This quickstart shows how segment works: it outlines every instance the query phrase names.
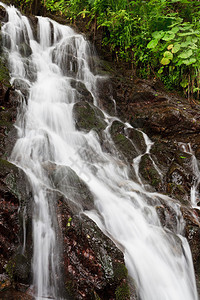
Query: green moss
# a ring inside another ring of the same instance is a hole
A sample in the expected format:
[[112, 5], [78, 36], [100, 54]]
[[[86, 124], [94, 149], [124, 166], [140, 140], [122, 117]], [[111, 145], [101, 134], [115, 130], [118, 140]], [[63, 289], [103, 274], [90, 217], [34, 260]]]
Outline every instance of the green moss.
[[153, 163], [150, 158], [148, 154], [146, 154], [142, 157], [141, 162], [139, 167], [139, 171], [143, 178], [151, 185], [157, 188], [158, 188], [161, 183], [161, 179], [157, 171], [154, 167]]
[[10, 87], [10, 81], [9, 83], [10, 77], [9, 72], [7, 67], [6, 66], [4, 59], [0, 58], [0, 82], [4, 84], [5, 86]]
[[123, 282], [120, 286], [118, 286], [115, 292], [116, 298], [116, 300], [125, 300], [130, 299], [130, 292], [129, 287], [127, 283]]
[[14, 274], [15, 270], [16, 263], [14, 259], [11, 259], [7, 264], [5, 268], [6, 272], [8, 275], [11, 281], [13, 281]]
[[115, 280], [119, 280], [119, 281], [123, 279], [126, 279], [128, 275], [128, 272], [124, 264], [122, 263], [117, 262], [116, 264], [115, 262], [113, 269], [114, 267], [114, 274]]
[[74, 105], [74, 109], [75, 117], [78, 129], [82, 129], [88, 131], [93, 130], [91, 129], [98, 131], [96, 132], [100, 132], [106, 128], [106, 124], [104, 120], [104, 117], [101, 111], [97, 108], [90, 104], [86, 102], [79, 102]]

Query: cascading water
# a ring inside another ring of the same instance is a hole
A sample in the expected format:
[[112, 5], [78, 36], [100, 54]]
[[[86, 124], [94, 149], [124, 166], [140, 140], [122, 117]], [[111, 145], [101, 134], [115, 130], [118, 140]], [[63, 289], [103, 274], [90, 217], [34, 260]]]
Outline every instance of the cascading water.
[[[33, 283], [36, 299], [43, 299], [47, 298], [56, 299], [61, 299], [58, 282], [60, 252], [56, 230], [57, 225], [55, 209], [55, 200], [50, 191], [53, 187], [44, 169], [45, 163], [50, 162], [56, 165], [71, 167], [86, 183], [94, 196], [97, 213], [89, 211], [85, 212], [116, 240], [123, 245], [126, 263], [129, 273], [135, 280], [140, 298], [144, 300], [198, 300], [190, 250], [186, 239], [181, 236], [184, 224], [178, 204], [162, 194], [147, 192], [142, 185], [130, 179], [128, 169], [124, 164], [119, 164], [119, 158], [103, 151], [99, 142], [97, 135], [93, 130], [87, 133], [76, 130], [73, 114], [73, 106], [79, 99], [79, 93], [74, 87], [74, 82], [84, 84], [92, 96], [95, 106], [98, 102], [96, 95], [96, 81], [102, 79], [92, 73], [89, 58], [91, 53], [89, 45], [83, 36], [74, 32], [70, 27], [60, 25], [48, 18], [38, 17], [37, 34], [33, 33], [27, 18], [23, 16], [13, 7], [8, 7], [1, 3], [6, 8], [8, 15], [8, 20], [2, 27], [2, 31], [4, 47], [8, 57], [12, 84], [20, 87], [18, 91], [22, 100], [20, 113], [16, 125], [19, 136], [10, 160], [24, 170], [31, 184], [34, 197], [33, 228]], [[154, 206], [164, 202], [168, 203], [176, 212], [177, 225], [174, 229], [175, 234], [169, 230], [162, 227]], [[114, 119], [104, 113], [105, 120], [107, 124], [105, 135], [108, 139], [110, 127]], [[68, 196], [67, 187], [60, 191]], [[109, 141], [113, 150], [116, 145]], [[26, 90], [26, 96], [22, 93], [22, 88]], [[151, 151], [148, 141], [147, 152]], [[91, 161], [86, 161], [89, 156]]]

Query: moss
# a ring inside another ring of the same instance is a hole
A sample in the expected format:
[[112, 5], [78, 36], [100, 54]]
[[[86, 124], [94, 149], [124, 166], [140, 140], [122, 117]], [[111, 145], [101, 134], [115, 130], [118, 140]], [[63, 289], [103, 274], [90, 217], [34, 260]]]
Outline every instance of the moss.
[[98, 132], [100, 132], [106, 128], [106, 122], [105, 124], [103, 113], [97, 108], [90, 104], [86, 102], [79, 102], [74, 105], [74, 109], [73, 110], [75, 115], [76, 123], [78, 129], [82, 129], [88, 131], [92, 130], [92, 129]]
[[150, 158], [148, 154], [146, 154], [142, 157], [141, 162], [139, 167], [139, 171], [142, 176], [148, 183], [156, 188], [160, 188], [159, 187], [161, 183], [161, 179], [159, 174], [155, 168], [154, 167], [153, 163]]
[[116, 298], [116, 300], [125, 300], [130, 299], [130, 292], [128, 284], [125, 282], [124, 282], [119, 286], [118, 286], [115, 292]]
[[9, 277], [12, 282], [13, 280], [15, 269], [16, 263], [14, 259], [11, 259], [7, 264], [5, 268], [6, 272]]
[[0, 82], [4, 84], [5, 86], [9, 87], [11, 86], [9, 81], [10, 79], [10, 77], [8, 69], [6, 66], [5, 60], [2, 58], [0, 58]]
[[115, 280], [119, 280], [119, 281], [123, 279], [126, 279], [128, 275], [128, 272], [124, 264], [118, 262], [116, 263], [115, 263], [113, 267], [114, 269], [114, 274]]

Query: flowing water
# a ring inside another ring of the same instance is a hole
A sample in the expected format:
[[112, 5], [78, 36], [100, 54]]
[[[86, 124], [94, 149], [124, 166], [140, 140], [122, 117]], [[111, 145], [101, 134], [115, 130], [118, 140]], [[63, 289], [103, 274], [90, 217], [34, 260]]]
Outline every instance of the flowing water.
[[[18, 118], [16, 124], [19, 136], [11, 156], [11, 161], [24, 170], [31, 184], [34, 198], [33, 208], [33, 240], [34, 246], [32, 267], [33, 271], [33, 283], [36, 299], [62, 299], [59, 290], [59, 259], [62, 259], [62, 254], [58, 246], [59, 242], [56, 234], [57, 224], [55, 209], [56, 204], [54, 198], [49, 191], [53, 187], [44, 170], [45, 163], [50, 162], [60, 166], [69, 166], [85, 181], [94, 196], [95, 202], [95, 210], [86, 212], [101, 228], [116, 240], [123, 245], [126, 264], [130, 275], [134, 278], [141, 300], [198, 300], [190, 250], [186, 239], [181, 235], [184, 225], [178, 204], [167, 197], [157, 193], [148, 192], [137, 174], [136, 182], [129, 178], [129, 171], [125, 164], [120, 163], [120, 158], [102, 150], [97, 134], [93, 131], [87, 133], [76, 130], [75, 122], [73, 116], [73, 105], [78, 101], [80, 96], [73, 83], [83, 83], [92, 96], [94, 105], [98, 105], [96, 82], [104, 78], [93, 73], [90, 46], [83, 36], [74, 32], [70, 27], [60, 25], [47, 18], [37, 17], [37, 30], [33, 31], [27, 18], [23, 16], [13, 7], [8, 7], [1, 3], [6, 9], [8, 13], [8, 21], [2, 26], [3, 44], [5, 52], [8, 56], [11, 79], [11, 83], [17, 87], [21, 102]], [[163, 229], [154, 206], [166, 203], [171, 206], [176, 213], [176, 225], [174, 229], [175, 234], [168, 229]], [[109, 143], [114, 150], [116, 146], [112, 143], [109, 131], [114, 118], [104, 113], [106, 123], [105, 138], [109, 139]], [[137, 173], [140, 157], [145, 153], [138, 153], [138, 158], [135, 162]], [[148, 154], [152, 143], [145, 137], [147, 144], [146, 151]], [[68, 196], [66, 187], [62, 192]]]

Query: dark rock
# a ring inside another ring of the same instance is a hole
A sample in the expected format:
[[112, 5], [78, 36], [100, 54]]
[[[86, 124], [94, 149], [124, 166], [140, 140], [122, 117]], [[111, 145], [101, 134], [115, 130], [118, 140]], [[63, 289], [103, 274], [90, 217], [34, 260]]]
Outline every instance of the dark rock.
[[112, 124], [110, 131], [111, 136], [114, 142], [117, 149], [122, 155], [120, 155], [119, 154], [120, 158], [127, 160], [132, 166], [133, 160], [133, 159], [139, 155], [139, 153], [131, 140], [125, 136], [124, 128], [124, 124], [123, 123], [118, 121], [114, 121]]
[[126, 133], [129, 139], [133, 142], [135, 147], [140, 154], [145, 153], [147, 145], [146, 147], [146, 145], [142, 132], [139, 131], [133, 128], [127, 128], [126, 131]]
[[185, 207], [181, 207], [181, 209], [184, 219], [186, 223], [185, 230], [185, 235], [189, 243], [192, 255], [194, 266], [196, 276], [197, 288], [199, 295], [200, 293], [200, 214], [199, 210], [196, 210], [191, 208]]
[[74, 115], [76, 123], [76, 126], [78, 130], [82, 130], [88, 132], [91, 130], [95, 130], [99, 135], [101, 135], [103, 130], [106, 128], [106, 122], [104, 121], [104, 117], [102, 112], [101, 111], [101, 110], [94, 106], [90, 103], [86, 102], [77, 102], [79, 103], [75, 103], [73, 110]]
[[93, 209], [94, 206], [94, 202], [93, 197], [89, 189], [86, 184], [70, 167], [56, 165], [58, 166], [52, 166], [50, 170], [48, 170], [49, 175], [52, 182], [56, 189], [60, 191], [69, 199], [71, 203], [69, 204], [72, 210], [77, 213], [81, 210], [89, 210]]
[[28, 83], [21, 79], [15, 79], [13, 82], [13, 87], [18, 90], [20, 90], [23, 95], [25, 98], [27, 100], [29, 96], [29, 89], [30, 87]]
[[78, 216], [72, 213], [65, 199], [60, 198], [58, 202], [58, 216], [64, 240], [63, 242], [64, 258], [64, 268], [66, 289], [73, 299], [102, 299], [102, 300], [119, 298], [119, 294], [123, 291], [127, 297], [123, 299], [129, 299], [129, 289], [127, 283], [127, 271], [124, 265], [123, 254], [109, 238], [104, 235], [94, 222], [84, 215]]
[[20, 54], [24, 57], [27, 57], [31, 55], [32, 54], [32, 50], [30, 46], [24, 42], [25, 43], [20, 44], [19, 46], [19, 50]]
[[7, 20], [7, 14], [6, 9], [2, 6], [0, 6], [0, 22], [6, 22]]
[[[1, 203], [0, 216], [0, 234], [1, 238], [0, 247], [1, 253], [0, 258], [0, 262], [2, 273], [7, 273], [11, 281], [15, 280], [17, 282], [25, 283], [29, 282], [30, 271], [31, 267], [30, 261], [32, 256], [31, 249], [31, 238], [27, 238], [27, 247], [25, 250], [25, 256], [20, 255], [20, 251], [22, 250], [23, 238], [23, 231], [22, 221], [24, 209], [28, 206], [28, 201], [30, 197], [28, 196], [29, 192], [24, 173], [14, 165], [4, 160], [0, 160], [0, 199]], [[30, 232], [27, 227], [26, 235], [30, 235]]]
[[71, 80], [71, 85], [75, 90], [76, 88], [76, 92], [78, 92], [78, 100], [81, 101], [86, 101], [90, 103], [93, 103], [93, 98], [91, 94], [87, 89], [86, 87], [82, 82], [74, 80]]
[[160, 190], [162, 186], [162, 179], [160, 175], [156, 169], [154, 164], [149, 154], [142, 155], [139, 167], [139, 172], [142, 177], [146, 182], [148, 184], [151, 186], [155, 187], [158, 190]]

